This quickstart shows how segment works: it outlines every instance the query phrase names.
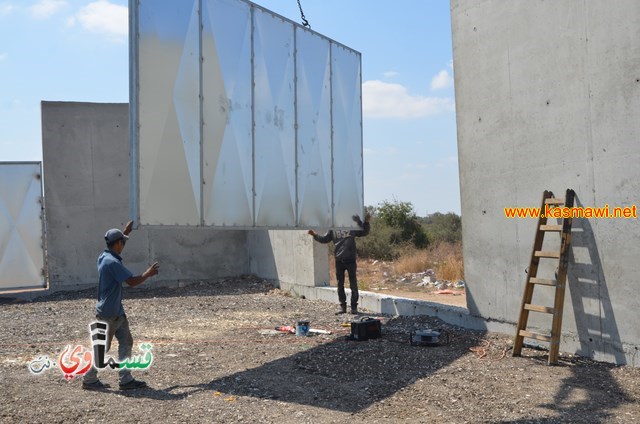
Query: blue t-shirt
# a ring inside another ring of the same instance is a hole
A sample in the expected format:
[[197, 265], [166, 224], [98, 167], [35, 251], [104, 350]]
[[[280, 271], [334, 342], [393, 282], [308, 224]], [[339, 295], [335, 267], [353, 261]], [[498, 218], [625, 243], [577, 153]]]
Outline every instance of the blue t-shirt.
[[122, 303], [122, 283], [134, 275], [122, 264], [122, 258], [116, 253], [106, 248], [100, 255], [97, 261], [98, 272], [99, 276], [98, 299], [96, 307], [96, 315], [102, 318], [110, 318], [124, 315], [124, 309]]

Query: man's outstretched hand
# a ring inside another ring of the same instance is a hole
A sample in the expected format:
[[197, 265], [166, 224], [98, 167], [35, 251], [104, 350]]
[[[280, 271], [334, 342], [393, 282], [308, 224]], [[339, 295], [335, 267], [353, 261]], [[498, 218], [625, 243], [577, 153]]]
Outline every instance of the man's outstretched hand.
[[158, 274], [159, 270], [159, 266], [158, 262], [155, 262], [146, 270], [139, 276], [133, 276], [124, 281], [130, 286], [134, 287], [139, 285], [146, 281], [149, 278]]
[[154, 262], [142, 275], [145, 279], [156, 275], [159, 273], [159, 266], [158, 262]]
[[313, 230], [308, 230], [308, 234], [312, 236], [315, 236], [317, 233]]
[[360, 216], [356, 214], [352, 216], [352, 220], [360, 225], [362, 224], [361, 218], [359, 217]]
[[124, 229], [123, 228], [123, 233], [124, 235], [128, 235], [132, 231], [133, 221], [129, 221], [126, 225]]

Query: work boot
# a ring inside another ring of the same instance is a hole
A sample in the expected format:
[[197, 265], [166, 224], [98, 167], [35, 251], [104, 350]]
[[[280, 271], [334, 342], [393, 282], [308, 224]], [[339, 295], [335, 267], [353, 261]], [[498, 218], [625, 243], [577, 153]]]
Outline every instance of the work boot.
[[342, 314], [346, 314], [347, 310], [346, 305], [346, 303], [341, 303], [340, 306], [340, 311], [339, 309], [336, 313], [336, 315]]
[[351, 308], [351, 314], [357, 315], [358, 314], [357, 303], [356, 305], [352, 305]]

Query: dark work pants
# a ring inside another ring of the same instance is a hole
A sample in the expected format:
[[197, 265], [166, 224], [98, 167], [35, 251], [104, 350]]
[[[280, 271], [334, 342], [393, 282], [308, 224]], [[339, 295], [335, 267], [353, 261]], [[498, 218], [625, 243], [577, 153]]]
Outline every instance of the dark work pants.
[[346, 304], [346, 295], [344, 286], [345, 280], [345, 271], [348, 272], [351, 294], [351, 307], [357, 307], [359, 297], [356, 274], [357, 268], [356, 262], [342, 262], [336, 259], [336, 275], [338, 287], [338, 295], [340, 304]]

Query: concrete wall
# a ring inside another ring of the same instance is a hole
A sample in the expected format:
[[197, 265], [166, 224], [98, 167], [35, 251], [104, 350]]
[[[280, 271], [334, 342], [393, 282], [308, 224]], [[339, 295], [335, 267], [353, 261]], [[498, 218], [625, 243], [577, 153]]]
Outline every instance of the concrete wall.
[[[123, 228], [129, 217], [129, 171], [128, 106], [124, 104], [102, 104], [59, 102], [42, 102], [43, 156], [49, 291], [72, 290], [97, 286], [96, 257], [104, 248], [103, 236], [106, 230], [113, 227]], [[169, 285], [251, 273], [270, 280], [295, 295], [337, 303], [336, 287], [329, 287], [329, 246], [317, 243], [303, 230], [217, 230], [209, 228], [166, 228], [140, 228], [132, 233], [123, 256], [126, 264], [135, 273], [141, 272], [156, 259], [161, 265], [161, 274], [146, 284]], [[360, 291], [362, 308], [373, 312], [401, 315], [429, 315], [438, 317], [452, 324], [485, 330], [485, 322], [465, 309]], [[20, 297], [33, 298], [44, 292], [23, 292]], [[503, 329], [494, 325], [496, 332]]]
[[[486, 319], [489, 330], [492, 323], [516, 323], [535, 232], [535, 219], [505, 219], [504, 206], [539, 207], [543, 189], [549, 189], [563, 198], [566, 188], [575, 189], [579, 206], [630, 206], [638, 203], [640, 188], [640, 3], [636, 0], [576, 0], [554, 1], [532, 0], [451, 0], [465, 269], [470, 314]], [[596, 359], [637, 365], [640, 328], [636, 323], [640, 302], [636, 285], [640, 247], [640, 228], [636, 219], [576, 219], [574, 224], [569, 273], [569, 287], [565, 303], [561, 351], [575, 352]], [[550, 316], [530, 313], [530, 324], [541, 329], [550, 329]], [[552, 306], [552, 292], [536, 286], [534, 302]], [[537, 274], [553, 278], [556, 263], [549, 264]]]
[[278, 281], [281, 288], [294, 291], [299, 294], [304, 294], [295, 289], [296, 286], [313, 287], [323, 287], [329, 285], [329, 269], [328, 250], [327, 246], [316, 243], [306, 231], [294, 230], [255, 230], [248, 233], [247, 243], [249, 255], [250, 272], [263, 277]]
[[[43, 157], [49, 286], [51, 290], [66, 290], [86, 286], [95, 286], [97, 281], [96, 258], [104, 246], [104, 233], [111, 227], [123, 228], [129, 216], [129, 170], [128, 105], [55, 102], [42, 102]], [[152, 261], [159, 261], [162, 267], [156, 282], [173, 283], [194, 280], [208, 280], [250, 273], [246, 231], [197, 228], [156, 228], [135, 230], [132, 234], [123, 255], [126, 265], [135, 273], [141, 273]]]

